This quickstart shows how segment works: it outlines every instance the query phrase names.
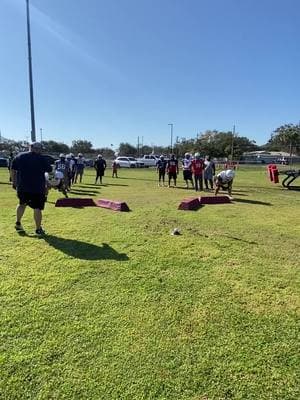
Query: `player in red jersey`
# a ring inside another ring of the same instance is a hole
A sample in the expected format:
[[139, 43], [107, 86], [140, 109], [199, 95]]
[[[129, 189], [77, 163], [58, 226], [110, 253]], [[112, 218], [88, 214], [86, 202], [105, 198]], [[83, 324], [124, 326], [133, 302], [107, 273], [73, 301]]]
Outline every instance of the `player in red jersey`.
[[176, 187], [177, 176], [178, 172], [178, 160], [176, 159], [174, 154], [172, 154], [170, 159], [168, 160], [167, 164], [168, 182], [168, 187], [170, 187], [171, 179], [173, 179], [174, 183], [174, 187]]
[[192, 170], [194, 177], [194, 182], [195, 190], [198, 191], [203, 191], [203, 179], [204, 163], [203, 159], [200, 157], [200, 153], [195, 153], [195, 157], [193, 161], [192, 162]]

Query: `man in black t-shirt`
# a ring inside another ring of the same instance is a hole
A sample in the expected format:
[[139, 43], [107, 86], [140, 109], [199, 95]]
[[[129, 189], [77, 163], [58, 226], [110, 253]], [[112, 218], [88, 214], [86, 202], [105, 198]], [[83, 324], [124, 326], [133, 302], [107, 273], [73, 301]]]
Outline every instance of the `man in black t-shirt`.
[[39, 142], [35, 142], [30, 145], [30, 151], [22, 153], [16, 156], [12, 162], [11, 171], [11, 176], [13, 188], [17, 190], [17, 195], [19, 199], [19, 204], [16, 211], [17, 217], [15, 228], [18, 232], [24, 232], [21, 221], [27, 205], [34, 210], [34, 218], [36, 226], [36, 235], [43, 235], [45, 232], [41, 226], [42, 218], [42, 210], [44, 209], [45, 199], [45, 189], [46, 185], [45, 176], [45, 172], [51, 172], [52, 168], [46, 158], [41, 155], [42, 146]]
[[164, 187], [165, 185], [165, 176], [167, 164], [167, 160], [166, 162], [163, 155], [161, 155], [159, 160], [158, 160], [156, 164], [157, 168], [157, 173], [159, 174], [158, 181], [158, 186], [161, 186], [161, 183]]
[[97, 183], [98, 177], [100, 180], [100, 184], [102, 184], [102, 178], [104, 175], [104, 174], [106, 167], [106, 162], [103, 158], [101, 154], [100, 153], [97, 157], [97, 158], [94, 163], [94, 167], [96, 171], [95, 185]]

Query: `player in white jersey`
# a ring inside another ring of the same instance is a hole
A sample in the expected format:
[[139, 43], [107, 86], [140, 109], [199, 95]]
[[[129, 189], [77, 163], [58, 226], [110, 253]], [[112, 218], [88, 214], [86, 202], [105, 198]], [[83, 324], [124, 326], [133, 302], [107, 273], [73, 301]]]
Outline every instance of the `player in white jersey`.
[[193, 189], [194, 187], [192, 176], [192, 159], [190, 154], [189, 153], [185, 153], [185, 157], [182, 162], [183, 172], [183, 177], [185, 181], [187, 189], [188, 187], [189, 189], [189, 182], [188, 184], [189, 180]]
[[84, 171], [85, 165], [85, 158], [84, 158], [82, 153], [78, 153], [77, 161], [76, 166], [75, 183], [77, 183], [78, 175], [79, 177], [79, 181], [81, 184]]
[[231, 198], [232, 190], [232, 186], [235, 175], [235, 171], [228, 169], [230, 170], [224, 170], [217, 174], [214, 179], [215, 181], [216, 188], [215, 189], [215, 195], [217, 195], [221, 187], [224, 190], [228, 190], [228, 193]]
[[69, 163], [64, 154], [60, 154], [60, 156], [59, 160], [55, 161], [55, 171], [60, 171], [63, 175], [63, 184], [66, 191], [68, 189], [69, 181]]

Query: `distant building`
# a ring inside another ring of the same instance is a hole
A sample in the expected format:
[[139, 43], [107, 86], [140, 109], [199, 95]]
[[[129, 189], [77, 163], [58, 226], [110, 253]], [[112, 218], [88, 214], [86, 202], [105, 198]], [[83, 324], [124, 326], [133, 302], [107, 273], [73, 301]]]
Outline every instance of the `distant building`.
[[290, 154], [286, 152], [272, 151], [267, 151], [261, 150], [263, 151], [255, 151], [243, 153], [242, 160], [242, 161], [246, 163], [265, 164], [271, 163], [288, 164], [300, 162], [300, 157], [295, 155], [290, 156]]

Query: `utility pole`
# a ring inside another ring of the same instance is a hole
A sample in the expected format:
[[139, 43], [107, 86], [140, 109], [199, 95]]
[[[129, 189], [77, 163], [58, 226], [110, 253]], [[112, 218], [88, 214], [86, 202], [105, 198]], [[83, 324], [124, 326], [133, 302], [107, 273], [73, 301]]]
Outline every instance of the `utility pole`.
[[138, 137], [137, 142], [137, 146], [138, 158], [140, 155], [140, 149], [139, 146], [140, 148], [139, 141], [139, 135]]
[[176, 136], [176, 145], [175, 143], [176, 147], [176, 156], [178, 159], [178, 155], [179, 151], [178, 148], [179, 140], [179, 136]]
[[41, 145], [43, 140], [42, 132], [42, 128], [40, 128], [40, 137]]
[[31, 121], [31, 140], [32, 142], [36, 141], [35, 117], [34, 110], [34, 103], [33, 88], [32, 67], [31, 46], [30, 25], [29, 3], [29, 0], [26, 0], [27, 22], [27, 29], [28, 51], [28, 58], [29, 76], [30, 98]]
[[171, 127], [170, 143], [170, 151], [172, 155], [173, 152], [173, 123], [172, 123], [167, 124]]

